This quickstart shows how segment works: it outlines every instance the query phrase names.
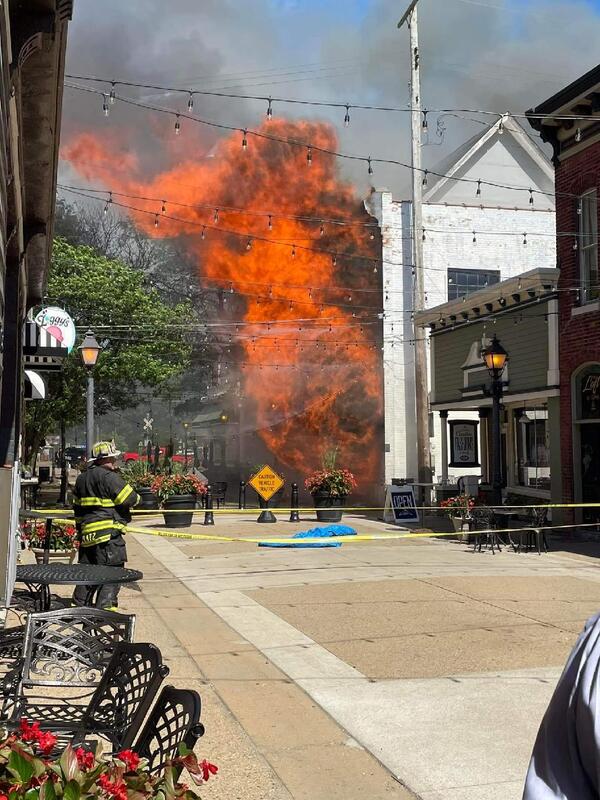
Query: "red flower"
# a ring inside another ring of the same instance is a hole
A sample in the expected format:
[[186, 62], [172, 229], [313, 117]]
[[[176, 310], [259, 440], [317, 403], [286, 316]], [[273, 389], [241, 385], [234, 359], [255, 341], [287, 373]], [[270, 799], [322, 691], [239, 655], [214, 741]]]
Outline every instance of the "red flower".
[[86, 751], [84, 748], [80, 747], [75, 750], [75, 753], [79, 768], [83, 770], [88, 770], [92, 768], [95, 760], [94, 753], [90, 751]]
[[52, 751], [57, 742], [57, 737], [50, 732], [40, 732], [37, 740], [39, 748], [44, 755], [49, 755]]
[[123, 781], [115, 782], [111, 781], [107, 774], [101, 774], [98, 778], [98, 783], [105, 792], [115, 800], [127, 800], [127, 788]]
[[218, 772], [218, 767], [204, 759], [199, 765], [202, 770], [202, 776], [204, 781], [208, 781], [211, 774], [213, 775]]
[[140, 760], [139, 756], [133, 751], [129, 749], [120, 752], [116, 754], [116, 758], [117, 758], [124, 762], [126, 767], [127, 771], [134, 771], [138, 768]]
[[23, 718], [21, 719], [19, 728], [21, 737], [25, 742], [38, 742], [41, 732], [38, 722], [33, 722], [31, 725], [28, 720]]

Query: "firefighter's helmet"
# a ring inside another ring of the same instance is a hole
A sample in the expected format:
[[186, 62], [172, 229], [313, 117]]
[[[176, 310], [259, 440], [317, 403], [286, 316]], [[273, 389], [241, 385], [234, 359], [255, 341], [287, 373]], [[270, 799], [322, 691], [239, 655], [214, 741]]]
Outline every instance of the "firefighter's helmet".
[[92, 461], [109, 458], [115, 458], [122, 454], [116, 448], [114, 442], [106, 441], [102, 441], [94, 444], [92, 450]]

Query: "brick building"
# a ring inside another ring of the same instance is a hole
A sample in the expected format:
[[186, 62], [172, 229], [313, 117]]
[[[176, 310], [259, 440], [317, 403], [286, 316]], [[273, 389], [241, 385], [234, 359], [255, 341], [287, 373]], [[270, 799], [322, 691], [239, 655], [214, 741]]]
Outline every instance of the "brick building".
[[[563, 495], [565, 502], [600, 502], [600, 290], [598, 249], [600, 174], [600, 64], [528, 113], [531, 124], [554, 149], [558, 264], [560, 268], [559, 294], [561, 438]], [[582, 513], [581, 517], [597, 519], [600, 515], [596, 509]]]

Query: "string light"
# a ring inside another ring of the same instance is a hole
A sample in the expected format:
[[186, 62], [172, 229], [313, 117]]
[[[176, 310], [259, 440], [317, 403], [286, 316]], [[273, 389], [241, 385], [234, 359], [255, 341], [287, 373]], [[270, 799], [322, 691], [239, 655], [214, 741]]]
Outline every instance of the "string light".
[[157, 212], [155, 215], [154, 223], [154, 227], [157, 228], [159, 227], [159, 216]]
[[180, 134], [181, 127], [179, 115], [177, 113], [174, 129], [176, 135]]
[[529, 204], [532, 205], [534, 204], [533, 190], [530, 187], [529, 192]]
[[575, 135], [575, 142], [578, 143], [581, 141], [582, 136], [580, 127], [577, 127]]
[[371, 228], [369, 236], [369, 238], [372, 242], [375, 238], [375, 233], [373, 229], [374, 228]]
[[112, 81], [109, 96], [109, 101], [111, 105], [114, 105], [116, 98], [115, 87], [115, 83], [113, 82]]
[[113, 200], [112, 196], [112, 192], [109, 192], [109, 196], [107, 200], [106, 201], [103, 211], [104, 215], [108, 214], [109, 206], [112, 204]]
[[190, 91], [187, 104], [187, 108], [188, 112], [192, 112], [194, 104], [193, 97], [193, 93]]
[[102, 109], [105, 117], [108, 117], [110, 112], [108, 103], [107, 96], [106, 94], [103, 94], [103, 102]]
[[371, 157], [368, 157], [367, 161], [368, 165], [368, 174], [371, 175], [373, 174], [373, 170], [371, 162]]
[[573, 240], [573, 244], [572, 248], [575, 252], [578, 248], [578, 237], [576, 236], [574, 236]]
[[473, 244], [476, 244], [477, 240], [476, 237], [476, 233], [477, 232], [473, 231], [473, 236], [472, 240]]
[[321, 237], [324, 236], [325, 232], [324, 224], [322, 223], [321, 222], [319, 230], [319, 234]]
[[481, 179], [478, 179], [477, 182], [476, 196], [481, 196]]
[[422, 241], [426, 241], [426, 231], [423, 227], [422, 237]]
[[291, 256], [293, 258], [295, 258], [296, 254], [296, 249], [295, 244], [292, 245]]
[[527, 246], [527, 234], [525, 231], [523, 234], [523, 245]]
[[247, 129], [244, 129], [243, 132], [242, 145], [241, 145], [243, 150], [246, 151], [248, 146], [247, 135]]
[[213, 221], [216, 225], [219, 221], [219, 209], [217, 208], [215, 208], [213, 216]]
[[273, 227], [272, 219], [272, 215], [269, 214], [268, 217], [268, 230], [271, 231], [272, 231]]
[[423, 111], [423, 115], [422, 128], [423, 132], [427, 133], [428, 131], [427, 111]]
[[266, 113], [266, 117], [267, 121], [271, 121], [273, 116], [272, 105], [272, 101], [270, 97], [268, 99], [268, 105]]
[[337, 255], [334, 253], [332, 256], [332, 265], [335, 266], [336, 266], [337, 262]]
[[350, 106], [348, 104], [345, 107], [344, 127], [349, 127], [350, 123], [350, 119], [349, 110]]
[[425, 188], [428, 184], [428, 169], [424, 170], [422, 181], [422, 184]]
[[161, 209], [161, 213], [164, 214], [166, 213], [166, 201], [164, 200], [163, 199]]
[[250, 239], [248, 239], [246, 246], [246, 250], [249, 251], [252, 249], [252, 240]]
[[201, 239], [204, 240], [205, 240], [205, 236], [206, 226], [203, 226], [201, 232]]
[[312, 150], [311, 146], [307, 146], [307, 152], [306, 157], [307, 165], [310, 166], [312, 165]]
[[504, 115], [501, 115], [499, 122], [498, 129], [498, 133], [499, 135], [503, 135], [504, 131]]

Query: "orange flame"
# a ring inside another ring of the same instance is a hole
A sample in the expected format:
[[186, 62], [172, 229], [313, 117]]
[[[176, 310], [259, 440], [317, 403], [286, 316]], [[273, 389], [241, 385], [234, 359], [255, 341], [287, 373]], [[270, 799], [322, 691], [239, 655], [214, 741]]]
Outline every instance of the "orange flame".
[[[241, 147], [242, 134], [234, 134], [220, 142], [211, 158], [187, 156], [148, 180], [135, 177], [139, 167], [136, 157], [128, 153], [116, 160], [111, 146], [88, 132], [75, 137], [63, 149], [63, 155], [86, 179], [103, 182], [109, 189], [145, 197], [166, 198], [166, 212], [155, 229], [156, 202], [123, 200], [151, 214], [128, 211], [137, 226], [151, 236], [184, 236], [185, 247], [196, 257], [200, 276], [244, 296], [243, 326], [238, 332], [242, 352], [241, 378], [246, 399], [246, 420], [254, 414], [256, 432], [279, 463], [301, 476], [318, 467], [323, 450], [329, 445], [340, 447], [340, 464], [355, 471], [364, 497], [375, 495], [382, 477], [382, 395], [379, 279], [369, 258], [376, 258], [380, 245], [379, 235], [370, 240], [370, 219], [351, 185], [340, 179], [335, 158], [319, 152], [317, 148], [336, 149], [335, 131], [323, 123], [272, 121], [260, 128], [264, 134], [313, 144], [311, 164], [307, 163], [307, 149], [249, 136], [247, 151]], [[285, 216], [351, 220], [352, 226], [324, 222], [323, 235], [318, 222], [280, 217]], [[226, 210], [228, 206], [273, 213], [271, 230], [267, 218]], [[191, 205], [210, 204], [211, 208], [181, 208], [168, 200]], [[214, 227], [243, 233], [238, 238]], [[329, 252], [311, 252], [305, 246]], [[281, 242], [275, 246], [260, 239]], [[218, 207], [218, 224], [213, 220]]]

